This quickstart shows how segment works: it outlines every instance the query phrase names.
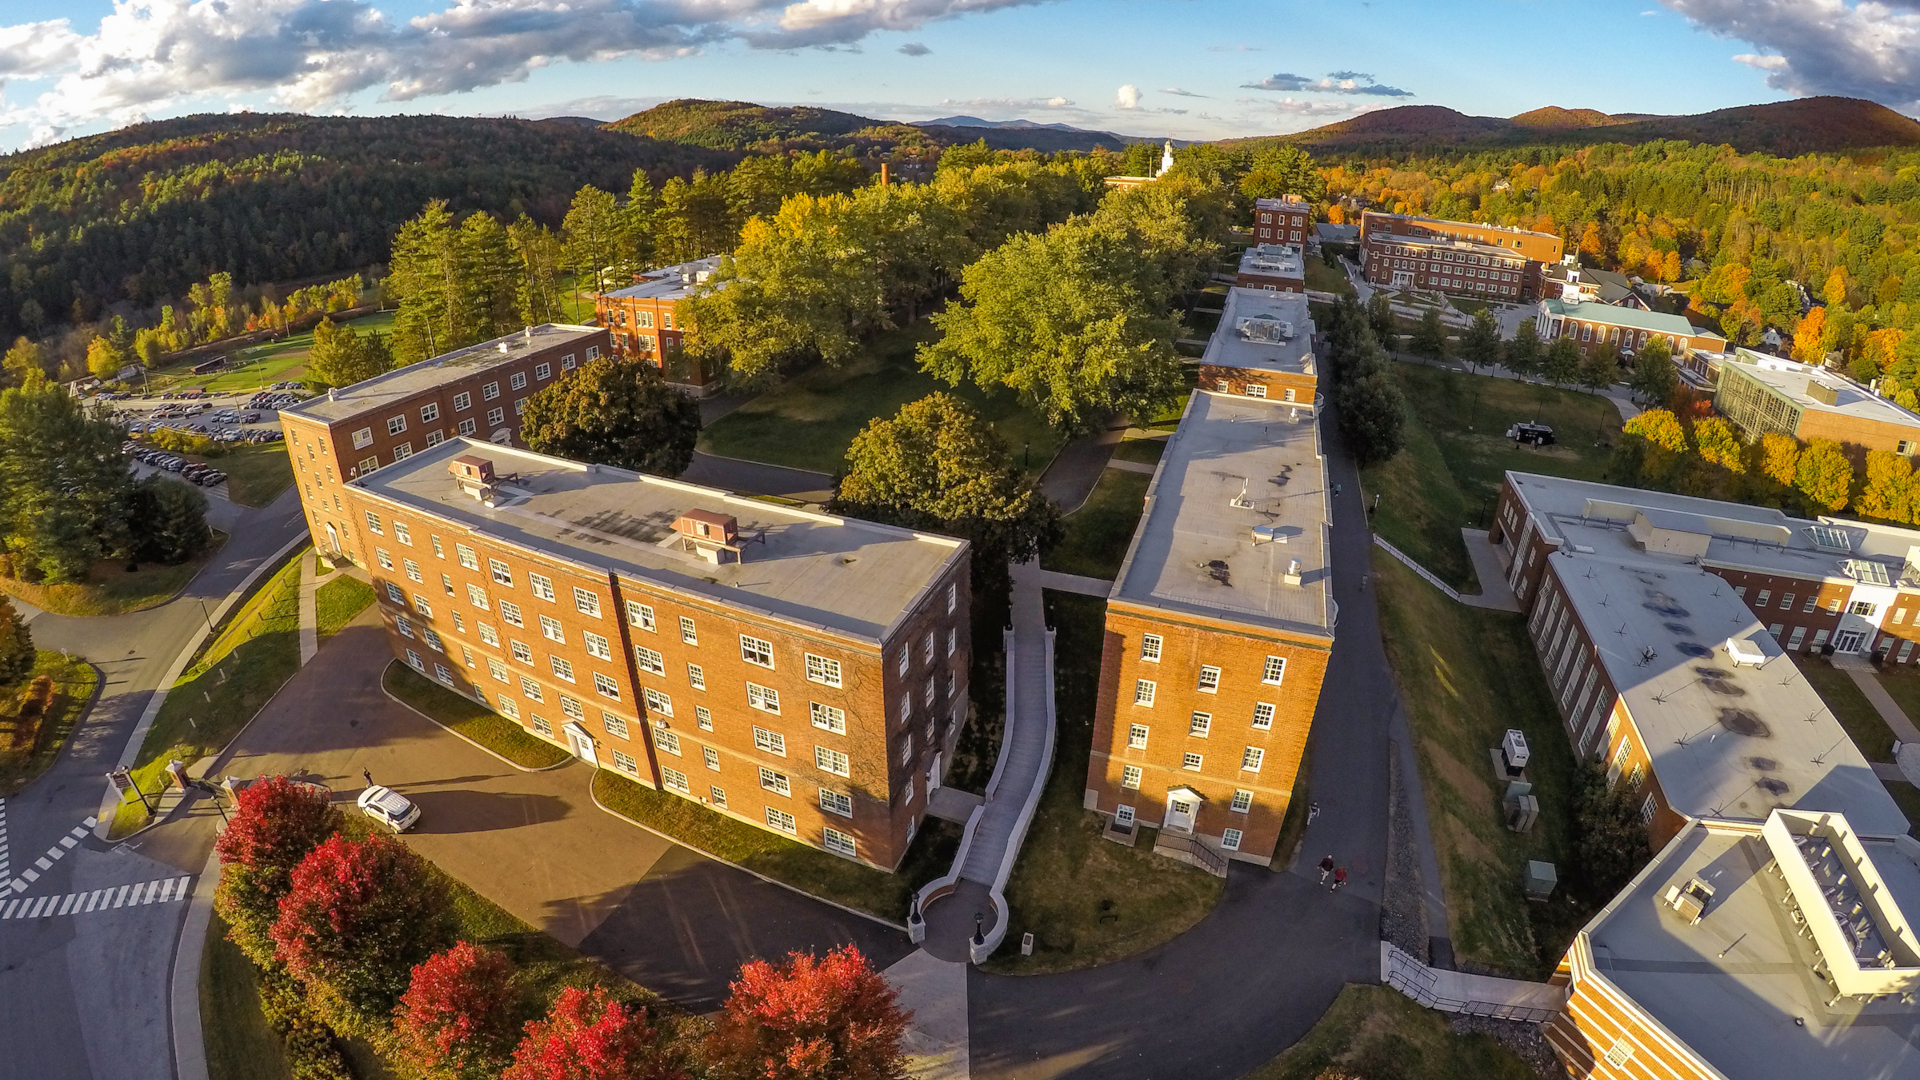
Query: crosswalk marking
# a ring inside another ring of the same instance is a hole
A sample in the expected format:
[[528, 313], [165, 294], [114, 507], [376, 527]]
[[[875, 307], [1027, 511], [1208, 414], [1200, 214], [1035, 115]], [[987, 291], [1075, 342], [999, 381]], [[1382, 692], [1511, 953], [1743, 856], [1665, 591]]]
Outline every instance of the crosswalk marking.
[[10, 877], [10, 867], [9, 846], [6, 815], [6, 803], [4, 799], [0, 799], [0, 886], [4, 886]]
[[94, 890], [33, 898], [17, 898], [7, 902], [0, 909], [0, 921], [81, 914], [157, 903], [169, 903], [184, 900], [190, 892], [191, 876], [180, 876], [121, 886], [109, 886]]
[[[13, 892], [22, 892], [44, 872], [51, 869], [52, 864], [78, 845], [98, 822], [94, 816], [87, 816], [81, 825], [75, 827], [48, 849], [46, 853], [34, 863], [34, 868], [26, 871], [10, 883]], [[0, 871], [0, 884], [5, 882], [4, 872]], [[4, 835], [0, 835], [0, 842], [4, 842]]]

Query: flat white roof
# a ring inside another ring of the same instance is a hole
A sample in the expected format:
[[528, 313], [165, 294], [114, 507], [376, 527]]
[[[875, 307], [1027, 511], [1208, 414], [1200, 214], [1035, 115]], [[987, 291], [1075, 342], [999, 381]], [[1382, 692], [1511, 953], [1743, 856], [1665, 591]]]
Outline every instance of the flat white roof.
[[646, 298], [666, 300], [677, 300], [690, 296], [698, 285], [703, 284], [711, 273], [720, 266], [721, 256], [712, 256], [645, 272], [641, 280], [630, 286], [609, 290], [602, 295], [612, 298]]
[[1300, 279], [1304, 278], [1304, 263], [1301, 251], [1297, 246], [1286, 244], [1256, 244], [1246, 249], [1242, 254], [1239, 265], [1239, 272], [1245, 274]]
[[[1722, 360], [1722, 377], [1729, 371], [1741, 373], [1767, 386], [1805, 410], [1825, 412], [1901, 425], [1920, 427], [1920, 416], [1882, 397], [1837, 372], [1744, 349], [1737, 349], [1731, 361]], [[1812, 396], [1810, 384], [1817, 384], [1835, 397], [1833, 404]]]
[[[593, 466], [471, 439], [453, 439], [350, 482], [367, 491], [504, 542], [733, 606], [878, 642], [968, 549], [964, 540], [790, 508], [718, 490], [604, 466]], [[697, 509], [737, 518], [741, 560], [716, 564], [681, 549], [671, 525], [682, 515]], [[488, 459], [500, 481], [501, 496], [491, 508], [464, 492], [448, 469], [452, 459], [465, 455]]]
[[[1331, 639], [1333, 626], [1328, 557], [1329, 497], [1314, 411], [1280, 402], [1201, 391], [1192, 393], [1178, 429], [1169, 440], [1148, 491], [1147, 505], [1109, 599]], [[1297, 559], [1300, 584], [1288, 584], [1284, 577]]]
[[[1624, 561], [1564, 551], [1549, 555], [1548, 568], [1560, 584], [1633, 721], [1668, 804], [1686, 816], [1762, 820], [1779, 807], [1842, 812], [1869, 835], [1905, 834], [1908, 820], [1833, 714], [1726, 581], [1681, 559]], [[1728, 647], [1729, 639], [1756, 644], [1771, 657], [1762, 667], [1736, 662]]]
[[1264, 197], [1256, 199], [1255, 205], [1258, 210], [1283, 211], [1297, 213], [1311, 213], [1311, 205], [1299, 196]]
[[304, 416], [329, 424], [401, 402], [420, 392], [506, 364], [515, 363], [531, 352], [604, 334], [602, 328], [560, 324], [545, 324], [436, 356], [306, 400], [281, 412]]
[[[1828, 1007], [1833, 991], [1812, 971], [1821, 958], [1812, 941], [1799, 935], [1787, 913], [1788, 885], [1766, 867], [1774, 859], [1759, 831], [1749, 823], [1695, 822], [1679, 834], [1585, 930], [1596, 972], [1724, 1076], [1744, 1080], [1810, 1080], [1817, 1077], [1887, 1080], [1920, 1076], [1920, 1009], [1889, 996], [1869, 1003], [1845, 998]], [[1866, 840], [1862, 845], [1892, 896], [1905, 911], [1920, 911], [1920, 844], [1905, 836], [1893, 841]], [[1699, 923], [1691, 925], [1663, 902], [1668, 890], [1697, 878], [1715, 891]], [[1597, 1058], [1609, 1049], [1601, 1045], [1592, 1048]]]
[[1310, 342], [1315, 331], [1306, 294], [1232, 286], [1228, 291], [1219, 322], [1202, 356], [1201, 364], [1234, 368], [1314, 376], [1316, 369]]

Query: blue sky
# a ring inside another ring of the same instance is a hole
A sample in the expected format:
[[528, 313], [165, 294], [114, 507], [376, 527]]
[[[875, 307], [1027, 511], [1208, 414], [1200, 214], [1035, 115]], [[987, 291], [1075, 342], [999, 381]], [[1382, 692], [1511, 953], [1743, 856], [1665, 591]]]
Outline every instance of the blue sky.
[[1548, 104], [1623, 112], [1684, 113], [1823, 92], [1869, 97], [1910, 113], [1920, 111], [1920, 14], [1854, 0], [1424, 0], [416, 0], [25, 0], [0, 1], [0, 148], [13, 149], [149, 118], [242, 108], [338, 112], [620, 116], [669, 97], [735, 98], [771, 104], [813, 103], [885, 118], [924, 119], [956, 113], [1062, 122], [1146, 136], [1211, 138], [1295, 131], [1396, 104], [1441, 104], [1472, 114], [1505, 116]]

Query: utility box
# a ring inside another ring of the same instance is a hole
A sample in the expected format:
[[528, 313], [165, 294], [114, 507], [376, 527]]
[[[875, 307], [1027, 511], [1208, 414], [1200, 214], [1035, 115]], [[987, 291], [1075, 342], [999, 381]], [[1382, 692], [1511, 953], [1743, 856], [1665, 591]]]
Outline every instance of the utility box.
[[1524, 886], [1526, 896], [1530, 899], [1543, 901], [1549, 899], [1557, 886], [1557, 871], [1554, 864], [1536, 860], [1530, 860], [1526, 867]]
[[1530, 832], [1536, 823], [1539, 815], [1539, 805], [1537, 797], [1528, 793], [1509, 796], [1505, 803], [1508, 830], [1518, 833]]
[[1507, 729], [1501, 744], [1503, 761], [1510, 773], [1517, 774], [1527, 767], [1530, 755], [1526, 738], [1523, 732], [1518, 729]]

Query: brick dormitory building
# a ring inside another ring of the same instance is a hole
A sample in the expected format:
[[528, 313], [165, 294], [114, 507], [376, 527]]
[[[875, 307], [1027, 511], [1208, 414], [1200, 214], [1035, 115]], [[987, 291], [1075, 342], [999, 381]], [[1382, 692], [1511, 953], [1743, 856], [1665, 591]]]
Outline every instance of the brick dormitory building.
[[1368, 211], [1362, 214], [1360, 259], [1363, 273], [1370, 283], [1387, 287], [1438, 291], [1506, 303], [1517, 303], [1540, 295], [1542, 266], [1560, 261], [1563, 245], [1559, 236], [1514, 228]]
[[961, 540], [784, 507], [708, 488], [456, 438], [345, 483], [342, 502], [362, 528], [373, 580], [395, 655], [416, 670], [591, 762], [713, 810], [885, 870], [897, 867], [948, 764], [968, 707], [968, 547]]
[[645, 359], [661, 370], [668, 382], [702, 396], [718, 386], [719, 370], [715, 363], [687, 354], [688, 320], [684, 304], [719, 266], [721, 259], [715, 256], [639, 273], [634, 284], [595, 295], [596, 322], [611, 334], [611, 348], [617, 355]]
[[[1328, 539], [1330, 513], [1315, 408], [1310, 323], [1303, 296], [1234, 288], [1204, 362], [1213, 373], [1192, 396], [1154, 474], [1146, 506], [1108, 600], [1103, 657], [1084, 805], [1107, 819], [1107, 838], [1134, 844], [1142, 824], [1159, 828], [1156, 850], [1223, 874], [1226, 859], [1269, 864], [1293, 790], [1334, 638]], [[1238, 333], [1247, 320], [1272, 322], [1276, 313], [1242, 306], [1286, 304], [1293, 334]]]

